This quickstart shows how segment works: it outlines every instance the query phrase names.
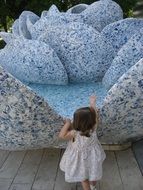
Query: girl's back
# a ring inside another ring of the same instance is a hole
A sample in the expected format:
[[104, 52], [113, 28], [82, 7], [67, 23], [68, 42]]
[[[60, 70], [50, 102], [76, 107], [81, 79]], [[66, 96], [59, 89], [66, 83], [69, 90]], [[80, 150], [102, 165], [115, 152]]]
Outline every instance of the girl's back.
[[71, 139], [68, 144], [67, 148], [64, 154], [60, 163], [60, 167], [65, 173], [65, 177], [66, 181], [71, 182], [75, 182], [82, 181], [86, 179], [88, 179], [91, 181], [97, 180], [101, 179], [102, 173], [102, 162], [103, 162], [105, 158], [105, 154], [100, 144], [95, 131], [90, 134], [90, 137], [88, 137], [80, 135], [80, 132], [76, 131], [72, 131], [75, 133], [74, 143]]
[[[73, 122], [71, 122], [68, 118], [65, 123], [65, 124], [61, 130], [59, 136], [61, 138], [65, 140], [69, 140], [69, 142], [65, 152], [62, 158], [60, 163], [60, 167], [65, 173], [65, 180], [68, 182], [81, 182], [82, 184], [83, 189], [86, 190], [96, 189], [95, 187], [96, 181], [101, 179], [102, 175], [102, 164], [105, 158], [106, 157], [101, 145], [97, 137], [96, 131], [96, 127], [98, 123], [98, 115], [96, 107], [96, 97], [91, 95], [90, 100], [90, 107], [85, 107], [77, 109], [74, 113], [73, 118]], [[90, 187], [92, 184], [92, 188]], [[73, 130], [70, 129], [72, 128]]]

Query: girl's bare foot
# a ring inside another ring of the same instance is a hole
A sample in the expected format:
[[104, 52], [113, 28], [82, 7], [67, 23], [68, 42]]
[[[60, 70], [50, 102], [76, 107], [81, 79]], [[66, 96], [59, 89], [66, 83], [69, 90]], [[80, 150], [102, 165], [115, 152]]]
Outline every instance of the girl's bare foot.
[[97, 190], [96, 187], [97, 186], [90, 185], [90, 189], [93, 190]]
[[96, 181], [90, 181], [90, 186], [91, 190], [96, 190]]

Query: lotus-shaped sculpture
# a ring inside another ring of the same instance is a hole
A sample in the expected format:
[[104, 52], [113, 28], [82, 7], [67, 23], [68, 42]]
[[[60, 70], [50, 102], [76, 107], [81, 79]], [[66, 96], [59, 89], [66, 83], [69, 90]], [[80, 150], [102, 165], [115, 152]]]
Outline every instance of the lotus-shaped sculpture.
[[63, 123], [63, 117], [68, 117], [72, 118], [73, 112], [79, 107], [88, 106], [88, 96], [95, 92], [98, 98], [97, 104], [100, 109], [100, 125], [98, 133], [102, 143], [115, 144], [119, 144], [143, 137], [143, 36], [143, 19], [135, 19], [133, 18], [123, 19], [123, 13], [119, 5], [113, 1], [109, 0], [100, 0], [90, 5], [80, 4], [73, 7], [66, 12], [60, 12], [54, 4], [48, 11], [43, 11], [40, 17], [29, 11], [24, 11], [14, 23], [12, 27], [12, 33], [7, 33], [1, 32], [0, 34], [7, 44], [0, 52], [0, 80], [1, 84], [0, 113], [0, 148], [4, 149], [17, 150], [48, 147], [57, 147], [64, 146], [57, 139], [57, 135]]

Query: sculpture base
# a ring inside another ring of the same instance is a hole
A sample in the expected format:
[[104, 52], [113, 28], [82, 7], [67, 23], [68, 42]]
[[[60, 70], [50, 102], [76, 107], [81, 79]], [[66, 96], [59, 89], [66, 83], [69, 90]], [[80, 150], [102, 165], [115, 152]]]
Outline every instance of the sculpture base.
[[130, 142], [126, 142], [128, 143], [120, 144], [102, 144], [103, 149], [105, 150], [112, 151], [118, 151], [125, 150], [131, 147], [132, 145], [132, 143]]

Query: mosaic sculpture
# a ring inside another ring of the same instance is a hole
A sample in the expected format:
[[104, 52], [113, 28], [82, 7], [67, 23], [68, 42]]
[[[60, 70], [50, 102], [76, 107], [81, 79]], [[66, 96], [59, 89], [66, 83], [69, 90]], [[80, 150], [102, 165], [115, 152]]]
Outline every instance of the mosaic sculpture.
[[63, 124], [63, 118], [66, 117], [72, 118], [73, 113], [77, 108], [89, 105], [88, 99], [91, 94], [96, 93], [97, 97], [97, 105], [100, 109], [100, 125], [98, 131], [99, 137], [102, 143], [109, 144], [122, 144], [126, 142], [130, 142], [143, 137], [143, 36], [143, 19], [135, 19], [133, 18], [123, 19], [123, 13], [118, 4], [110, 0], [100, 0], [90, 5], [80, 4], [73, 7], [66, 12], [60, 12], [54, 4], [48, 11], [43, 11], [40, 17], [29, 11], [24, 11], [14, 23], [12, 27], [12, 33], [7, 33], [1, 32], [0, 34], [7, 44], [4, 48], [0, 50], [0, 88], [1, 92], [0, 101], [0, 148], [8, 150], [18, 150], [49, 147], [62, 147], [66, 145], [61, 142], [59, 142], [57, 136], [60, 129]]

